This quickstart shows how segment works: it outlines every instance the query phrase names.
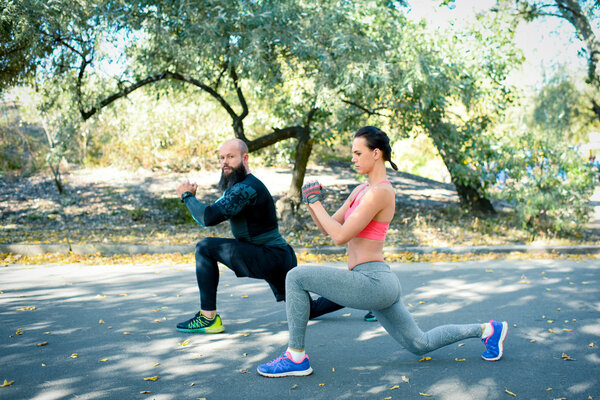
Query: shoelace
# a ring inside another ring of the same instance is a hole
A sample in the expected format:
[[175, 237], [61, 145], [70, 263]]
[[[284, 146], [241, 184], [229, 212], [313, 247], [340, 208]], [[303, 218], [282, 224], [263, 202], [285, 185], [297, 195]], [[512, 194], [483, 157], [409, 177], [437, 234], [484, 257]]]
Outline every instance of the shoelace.
[[285, 358], [285, 354], [283, 354], [274, 360], [268, 363], [268, 365], [272, 366], [274, 365], [281, 360]]

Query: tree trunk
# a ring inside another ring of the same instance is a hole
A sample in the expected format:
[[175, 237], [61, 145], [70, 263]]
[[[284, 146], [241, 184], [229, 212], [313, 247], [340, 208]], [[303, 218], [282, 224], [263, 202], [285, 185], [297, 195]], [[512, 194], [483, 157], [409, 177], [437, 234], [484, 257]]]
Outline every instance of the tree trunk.
[[450, 124], [437, 121], [429, 124], [429, 135], [432, 139], [447, 169], [451, 176], [451, 180], [455, 187], [460, 200], [462, 204], [475, 214], [484, 216], [491, 215], [496, 213], [491, 201], [482, 195], [483, 191], [479, 181], [475, 179], [471, 179], [466, 182], [455, 174], [454, 167], [463, 164], [463, 159], [460, 155], [460, 149], [462, 144], [458, 142], [461, 136], [456, 134], [455, 127]]
[[287, 195], [281, 197], [276, 204], [278, 216], [283, 225], [290, 229], [295, 230], [303, 228], [301, 227], [297, 212], [301, 204], [301, 188], [305, 177], [307, 166], [312, 150], [314, 140], [310, 136], [310, 132], [308, 126], [297, 131], [296, 140], [295, 157], [291, 183]]
[[492, 215], [496, 213], [496, 212], [490, 200], [486, 198], [481, 196], [476, 188], [472, 186], [468, 186], [456, 183], [453, 181], [457, 191], [462, 203], [468, 207], [472, 211], [477, 215]]

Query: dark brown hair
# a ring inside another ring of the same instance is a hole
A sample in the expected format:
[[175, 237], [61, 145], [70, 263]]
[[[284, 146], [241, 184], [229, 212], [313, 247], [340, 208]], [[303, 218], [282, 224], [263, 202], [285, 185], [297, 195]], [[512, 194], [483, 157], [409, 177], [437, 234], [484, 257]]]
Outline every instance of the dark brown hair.
[[395, 163], [391, 161], [391, 149], [390, 142], [389, 138], [386, 133], [379, 129], [375, 127], [371, 126], [366, 126], [361, 128], [354, 134], [354, 138], [362, 137], [365, 138], [367, 147], [371, 150], [378, 149], [382, 152], [384, 161], [388, 161], [393, 169], [398, 172], [398, 168]]

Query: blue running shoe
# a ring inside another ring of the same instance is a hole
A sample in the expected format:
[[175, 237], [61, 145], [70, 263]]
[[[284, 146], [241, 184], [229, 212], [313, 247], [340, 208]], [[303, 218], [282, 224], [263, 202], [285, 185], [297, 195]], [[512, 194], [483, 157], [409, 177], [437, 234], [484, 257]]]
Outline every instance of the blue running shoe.
[[502, 357], [503, 353], [503, 343], [506, 338], [508, 330], [508, 326], [507, 322], [492, 321], [488, 322], [492, 325], [493, 330], [492, 334], [486, 338], [482, 338], [483, 343], [486, 345], [486, 351], [482, 353], [482, 358], [487, 361], [497, 361]]
[[309, 364], [309, 358], [307, 354], [302, 361], [297, 363], [293, 361], [290, 353], [287, 351], [279, 357], [268, 363], [258, 366], [257, 370], [260, 375], [267, 377], [305, 376], [310, 375], [313, 371]]

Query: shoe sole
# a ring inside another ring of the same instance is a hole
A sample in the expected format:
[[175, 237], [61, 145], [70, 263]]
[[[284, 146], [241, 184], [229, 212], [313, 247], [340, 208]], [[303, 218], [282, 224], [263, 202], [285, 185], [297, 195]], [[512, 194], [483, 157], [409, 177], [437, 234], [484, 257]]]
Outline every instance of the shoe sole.
[[312, 367], [309, 367], [309, 369], [302, 371], [293, 371], [275, 374], [273, 374], [262, 372], [257, 368], [257, 372], [262, 376], [271, 378], [292, 377], [298, 377], [307, 376], [313, 373], [313, 371]]
[[177, 331], [185, 333], [209, 333], [213, 334], [225, 332], [225, 328], [222, 326], [218, 327], [210, 328], [212, 327], [204, 328], [190, 329], [176, 327]]
[[483, 359], [487, 361], [496, 361], [500, 360], [503, 354], [503, 344], [506, 338], [508, 331], [508, 323], [506, 322], [502, 322], [502, 330], [501, 337], [498, 344], [499, 353], [497, 357], [491, 358], [486, 358], [482, 356]]

